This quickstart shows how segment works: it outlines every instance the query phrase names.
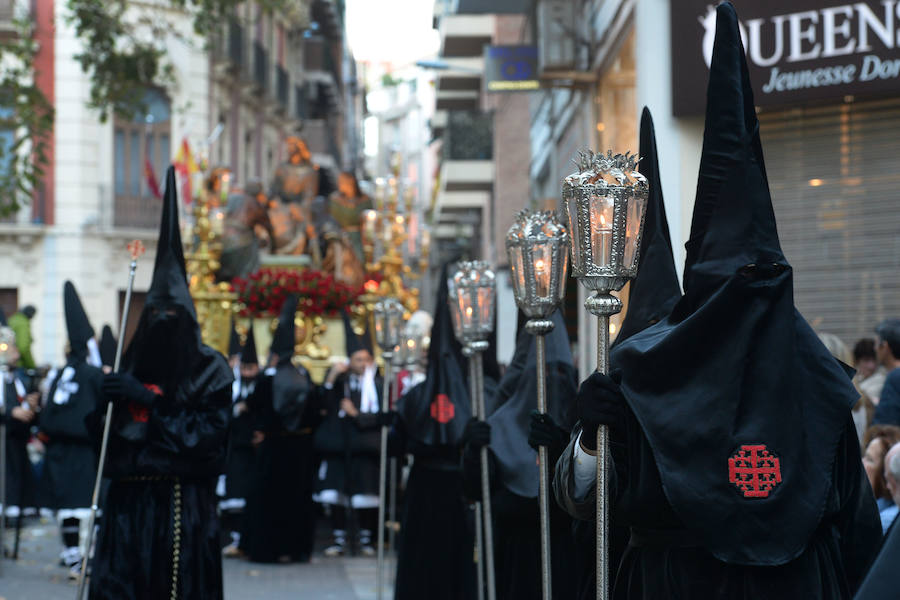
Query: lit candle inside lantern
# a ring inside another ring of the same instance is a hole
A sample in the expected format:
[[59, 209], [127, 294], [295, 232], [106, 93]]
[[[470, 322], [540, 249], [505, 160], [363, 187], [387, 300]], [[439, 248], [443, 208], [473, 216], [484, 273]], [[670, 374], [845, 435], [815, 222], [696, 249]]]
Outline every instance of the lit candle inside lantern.
[[614, 203], [611, 199], [605, 197], [597, 199], [593, 208], [594, 212], [591, 216], [591, 241], [594, 263], [599, 266], [608, 266], [611, 261], [612, 231]]
[[368, 245], [373, 243], [376, 233], [376, 227], [377, 215], [376, 210], [368, 209], [363, 211], [363, 230], [364, 240]]

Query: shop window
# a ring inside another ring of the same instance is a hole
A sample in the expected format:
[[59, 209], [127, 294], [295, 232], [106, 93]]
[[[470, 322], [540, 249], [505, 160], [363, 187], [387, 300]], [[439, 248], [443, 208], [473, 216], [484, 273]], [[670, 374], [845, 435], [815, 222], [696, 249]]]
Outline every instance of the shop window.
[[114, 207], [113, 222], [116, 227], [154, 228], [158, 225], [161, 204], [154, 194], [152, 180], [161, 193], [164, 187], [164, 177], [171, 158], [171, 125], [170, 102], [160, 90], [150, 89], [144, 94], [144, 108], [130, 120], [116, 118], [114, 122]]

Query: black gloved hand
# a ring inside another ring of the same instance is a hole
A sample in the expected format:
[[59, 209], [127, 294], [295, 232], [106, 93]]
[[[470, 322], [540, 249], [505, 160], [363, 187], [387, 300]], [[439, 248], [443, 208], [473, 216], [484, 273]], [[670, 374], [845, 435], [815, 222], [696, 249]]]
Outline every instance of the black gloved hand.
[[390, 410], [386, 412], [379, 412], [377, 421], [379, 427], [392, 427], [396, 421], [398, 414], [395, 410]]
[[553, 419], [546, 413], [541, 413], [536, 410], [532, 410], [530, 414], [530, 420], [528, 438], [528, 443], [535, 451], [540, 446], [547, 446], [551, 451], [560, 447], [565, 447], [569, 438], [568, 433], [557, 425]]
[[158, 395], [148, 389], [133, 376], [126, 373], [111, 373], [104, 376], [102, 386], [102, 390], [104, 394], [109, 400], [114, 402], [122, 400], [128, 401], [132, 401], [145, 406], [151, 406]]
[[479, 449], [490, 444], [491, 433], [491, 429], [490, 425], [475, 418], [471, 418], [468, 422], [465, 428], [462, 440], [464, 445]]
[[607, 425], [611, 431], [620, 431], [624, 428], [625, 420], [625, 400], [618, 385], [622, 378], [619, 372], [614, 372], [611, 376], [595, 372], [581, 384], [576, 399], [576, 415], [582, 426], [581, 445], [588, 450], [595, 450], [597, 431], [600, 425]]

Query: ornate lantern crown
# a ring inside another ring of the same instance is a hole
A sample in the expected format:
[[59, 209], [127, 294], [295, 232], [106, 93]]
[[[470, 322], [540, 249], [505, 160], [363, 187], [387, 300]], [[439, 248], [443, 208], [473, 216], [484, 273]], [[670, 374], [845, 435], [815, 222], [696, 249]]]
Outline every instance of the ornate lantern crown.
[[512, 275], [513, 289], [517, 305], [529, 318], [548, 318], [561, 301], [564, 294], [566, 270], [570, 243], [567, 230], [559, 221], [556, 214], [550, 211], [531, 212], [523, 209], [517, 214], [515, 222], [509, 230], [506, 240], [506, 247]]
[[620, 290], [627, 281], [636, 275], [642, 229], [649, 191], [647, 179], [636, 170], [638, 158], [630, 154], [594, 154], [589, 151], [580, 154], [577, 164], [580, 170], [565, 178], [562, 196], [572, 240], [571, 250], [573, 275], [589, 289], [600, 291]]
[[403, 316], [404, 308], [396, 299], [389, 297], [378, 301], [374, 304], [373, 313], [376, 341], [384, 352], [393, 352], [394, 348], [400, 343], [403, 324]]
[[458, 269], [448, 282], [449, 294], [448, 300], [457, 338], [464, 343], [480, 342], [486, 340], [493, 328], [496, 288], [495, 274], [484, 261], [463, 261], [458, 264]]

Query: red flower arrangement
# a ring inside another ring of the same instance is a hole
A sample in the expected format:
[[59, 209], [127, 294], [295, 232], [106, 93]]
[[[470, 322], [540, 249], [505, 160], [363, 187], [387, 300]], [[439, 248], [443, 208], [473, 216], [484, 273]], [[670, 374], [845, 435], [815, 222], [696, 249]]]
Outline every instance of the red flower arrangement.
[[300, 297], [298, 309], [308, 316], [318, 315], [331, 317], [337, 315], [339, 311], [355, 303], [357, 299], [363, 292], [363, 288], [349, 285], [335, 279], [332, 274], [312, 269], [299, 270], [286, 268], [264, 267], [245, 278], [236, 277], [232, 281], [232, 286], [243, 306], [240, 315], [246, 317], [265, 317], [278, 315], [286, 298], [293, 293]]

